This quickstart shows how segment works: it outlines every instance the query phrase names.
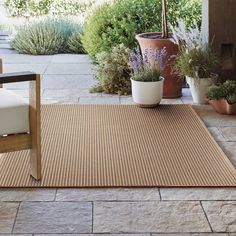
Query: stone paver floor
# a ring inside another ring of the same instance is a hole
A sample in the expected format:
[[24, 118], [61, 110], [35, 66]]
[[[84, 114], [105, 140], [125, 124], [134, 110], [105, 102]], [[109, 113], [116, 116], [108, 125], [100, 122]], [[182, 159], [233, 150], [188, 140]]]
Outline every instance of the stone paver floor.
[[[214, 235], [223, 236], [236, 236], [236, 189], [210, 189], [157, 188], [137, 189], [130, 188], [128, 189], [0, 189], [0, 236], [7, 235], [43, 235], [66, 234], [91, 235], [95, 234], [121, 236], [155, 236], [168, 235], [201, 236]], [[91, 104], [133, 104], [131, 97], [100, 94], [91, 94], [87, 91], [95, 82], [92, 75], [94, 68], [86, 55], [27, 56], [5, 51], [0, 51], [0, 56], [4, 61], [4, 72], [34, 71], [42, 75], [42, 103], [68, 103]], [[217, 141], [228, 155], [232, 163], [236, 166], [236, 117], [227, 117], [215, 114], [209, 106], [194, 106]], [[193, 103], [188, 89], [184, 89], [182, 98], [172, 100], [164, 99], [161, 103], [172, 104]], [[28, 97], [27, 83], [6, 85], [6, 87], [23, 96]]]

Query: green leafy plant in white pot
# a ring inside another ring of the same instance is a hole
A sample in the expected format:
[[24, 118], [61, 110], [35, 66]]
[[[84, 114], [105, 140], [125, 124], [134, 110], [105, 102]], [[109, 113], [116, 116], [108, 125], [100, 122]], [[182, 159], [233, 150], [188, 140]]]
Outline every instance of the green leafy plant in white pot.
[[[142, 57], [140, 50], [138, 48], [136, 51], [130, 58], [130, 62], [132, 69], [132, 75], [131, 79], [132, 89], [132, 93], [133, 101], [141, 107], [148, 108], [156, 107], [160, 103], [163, 96], [163, 86], [164, 78], [160, 76], [164, 67], [164, 63], [167, 53], [166, 48], [160, 49], [162, 50], [154, 49], [150, 48], [145, 50], [145, 52]], [[150, 60], [150, 53], [153, 56]]]
[[183, 21], [179, 20], [177, 28], [172, 27], [173, 33], [173, 38], [174, 42], [180, 46], [180, 50], [178, 54], [176, 59], [176, 63], [173, 69], [179, 72], [186, 77], [187, 83], [189, 84], [194, 103], [199, 104], [206, 104], [207, 102], [206, 95], [209, 87], [213, 85], [216, 81], [218, 77], [214, 72], [219, 63], [216, 53], [212, 50], [211, 45], [208, 41], [206, 36], [199, 30], [198, 26], [195, 26], [195, 28], [188, 29]]

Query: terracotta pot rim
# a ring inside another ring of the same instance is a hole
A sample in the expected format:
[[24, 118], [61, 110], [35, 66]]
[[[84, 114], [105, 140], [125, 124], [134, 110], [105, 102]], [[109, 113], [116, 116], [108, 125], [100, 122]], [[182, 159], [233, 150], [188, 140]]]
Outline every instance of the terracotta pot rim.
[[212, 100], [208, 99], [207, 99], [209, 103], [212, 102], [222, 102], [222, 101], [226, 103], [230, 106], [236, 106], [236, 103], [231, 104], [229, 103], [228, 102], [226, 99], [210, 99]]
[[172, 38], [172, 36], [171, 38], [172, 33], [169, 33], [169, 35], [170, 37], [166, 38], [157, 38], [155, 39], [144, 37], [144, 35], [162, 35], [162, 33], [160, 32], [145, 32], [147, 33], [143, 33], [137, 34], [135, 38], [138, 40], [139, 39], [155, 40], [164, 40], [162, 41], [168, 40], [168, 41], [174, 38]]

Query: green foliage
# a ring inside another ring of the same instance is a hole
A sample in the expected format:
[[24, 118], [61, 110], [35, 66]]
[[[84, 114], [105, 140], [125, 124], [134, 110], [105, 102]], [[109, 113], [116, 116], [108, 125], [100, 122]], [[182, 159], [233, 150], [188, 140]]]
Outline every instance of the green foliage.
[[31, 16], [36, 16], [45, 15], [49, 13], [51, 4], [52, 4], [53, 0], [41, 0], [35, 1], [37, 0], [31, 0], [30, 2], [29, 0], [28, 15]]
[[[200, 27], [202, 19], [202, 8], [201, 4], [202, 0], [190, 0], [186, 1], [180, 0], [181, 9], [179, 13], [179, 18], [183, 19], [186, 22], [187, 26], [191, 27], [194, 25], [194, 21], [196, 22], [199, 27]], [[185, 14], [186, 13], [188, 14]]]
[[80, 28], [78, 24], [73, 23], [68, 20], [60, 19], [49, 19], [42, 21], [25, 26], [19, 29], [17, 34], [12, 42], [12, 47], [21, 53], [37, 55], [46, 55], [60, 53], [65, 52], [72, 49], [68, 48], [68, 41], [74, 32], [80, 31]]
[[201, 48], [194, 48], [190, 49], [182, 48], [177, 56], [176, 62], [174, 67], [174, 71], [175, 70], [179, 71], [182, 75], [188, 76], [194, 78], [209, 78], [218, 64], [218, 58], [216, 54], [214, 53], [210, 47], [206, 45], [205, 47]]
[[74, 53], [79, 54], [84, 53], [83, 44], [82, 46], [81, 39], [81, 30], [78, 30], [74, 32], [69, 38], [67, 42], [67, 46], [68, 50], [67, 51], [71, 53]]
[[236, 103], [236, 81], [227, 80], [227, 81], [222, 84], [217, 86], [213, 86], [209, 88], [207, 95], [207, 98], [210, 100], [215, 100], [226, 99], [230, 105]]
[[223, 86], [226, 91], [227, 94], [236, 94], [236, 82], [231, 80], [228, 80], [224, 82]]
[[176, 62], [174, 66], [174, 70], [185, 76], [187, 76], [198, 79], [199, 78], [209, 78], [219, 64], [219, 58], [213, 50], [211, 46], [208, 42], [207, 38], [197, 25], [196, 25], [190, 29], [182, 19], [178, 19], [177, 24], [174, 28], [172, 25], [173, 37], [173, 41], [180, 46], [180, 50], [178, 54]]
[[98, 66], [97, 71], [96, 78], [98, 81], [97, 85], [90, 90], [90, 92], [101, 92], [114, 94], [125, 95], [131, 94], [131, 80], [130, 82], [131, 74], [131, 70], [129, 62], [129, 59], [132, 53], [132, 51], [123, 45], [120, 45], [112, 49], [112, 52], [102, 52], [97, 55]]
[[236, 94], [232, 94], [234, 95], [229, 95], [227, 98], [228, 103], [231, 104], [235, 104], [236, 102]]
[[149, 67], [151, 68], [148, 68], [139, 72], [140, 73], [137, 73], [132, 76], [132, 79], [136, 81], [149, 82], [160, 81], [160, 79], [161, 73], [159, 68], [153, 67]]
[[26, 14], [27, 12], [28, 4], [28, 0], [7, 0], [4, 2], [4, 6], [9, 14], [14, 17], [15, 16], [19, 16], [23, 15], [22, 16]]
[[[84, 32], [82, 39], [83, 44], [85, 49], [94, 60], [96, 55], [96, 54], [103, 51], [110, 52], [112, 48], [122, 43], [127, 47], [132, 49], [136, 47], [137, 43], [134, 36], [139, 33], [155, 31], [161, 31], [161, 13], [162, 9], [161, 4], [161, 0], [113, 0], [115, 1], [111, 4], [106, 3], [98, 7], [85, 19]], [[191, 5], [188, 0], [168, 0], [168, 19], [171, 24], [175, 25], [177, 18], [182, 18], [187, 21], [188, 24], [192, 25], [195, 18], [200, 25], [201, 13], [201, 0], [191, 0]]]
[[53, 15], [63, 16], [76, 15], [84, 13], [87, 9], [91, 7], [94, 2], [94, 0], [89, 0], [85, 2], [80, 2], [77, 0], [5, 0], [4, 2], [4, 6], [9, 14], [10, 16], [17, 17], [22, 17], [38, 16], [50, 14]]
[[65, 16], [73, 16], [84, 13], [89, 8], [94, 4], [95, 0], [88, 0], [85, 2], [80, 2], [77, 0], [54, 0], [51, 5], [51, 7], [50, 11], [52, 15], [56, 15], [60, 16], [64, 15]]
[[208, 91], [207, 94], [207, 98], [210, 100], [216, 100], [225, 99], [226, 95], [227, 95], [225, 90], [223, 86], [219, 86], [213, 85], [215, 86], [211, 86]]
[[18, 17], [23, 16], [23, 17], [36, 16], [47, 14], [49, 13], [51, 2], [52, 4], [52, 0], [9, 0], [5, 0], [4, 2], [4, 6], [10, 16], [14, 17]]

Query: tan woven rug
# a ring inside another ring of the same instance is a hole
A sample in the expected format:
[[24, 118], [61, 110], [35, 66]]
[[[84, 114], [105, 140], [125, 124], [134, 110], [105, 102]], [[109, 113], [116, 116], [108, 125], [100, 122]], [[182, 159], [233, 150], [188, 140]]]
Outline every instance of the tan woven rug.
[[25, 151], [6, 154], [0, 157], [0, 187], [119, 187], [147, 187], [160, 186], [171, 187], [175, 186], [184, 187], [197, 187], [206, 186], [210, 187], [223, 186], [236, 186], [236, 171], [226, 156], [209, 133], [204, 125], [190, 105], [163, 105], [155, 109], [142, 109], [135, 106], [91, 105], [48, 105], [42, 107], [42, 182], [36, 182], [29, 177], [29, 152]]

